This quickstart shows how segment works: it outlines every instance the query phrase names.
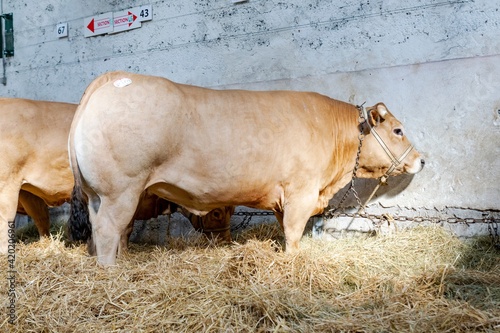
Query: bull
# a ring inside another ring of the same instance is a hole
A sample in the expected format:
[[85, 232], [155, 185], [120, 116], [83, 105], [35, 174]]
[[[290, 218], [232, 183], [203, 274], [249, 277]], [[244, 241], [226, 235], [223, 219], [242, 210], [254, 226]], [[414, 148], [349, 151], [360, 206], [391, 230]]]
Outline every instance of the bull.
[[0, 169], [0, 253], [6, 253], [8, 245], [8, 222], [14, 221], [17, 212], [27, 214], [32, 217], [40, 236], [48, 236], [50, 224], [48, 206], [58, 206], [69, 200], [73, 186], [73, 176], [69, 167], [67, 143], [69, 130], [77, 105], [74, 104], [11, 98], [1, 98], [0, 103], [0, 154], [1, 158]]
[[[77, 106], [76, 104], [12, 98], [0, 98], [0, 105], [0, 236], [0, 253], [7, 253], [8, 243], [8, 222], [14, 221], [16, 213], [28, 215], [32, 218], [40, 236], [48, 236], [50, 224], [49, 207], [58, 206], [70, 200], [74, 183], [68, 156], [68, 135]], [[169, 213], [170, 203], [150, 193], [143, 193], [133, 219], [149, 219], [164, 213]], [[227, 242], [231, 240], [229, 230], [230, 220], [225, 214], [224, 219], [209, 215], [201, 224], [196, 217], [190, 219], [195, 228], [211, 236], [217, 237]], [[128, 237], [132, 230], [132, 224], [130, 224], [126, 233], [122, 239], [122, 249], [127, 247]], [[225, 211], [231, 208], [219, 208], [215, 211]]]
[[[216, 90], [176, 83], [164, 78], [121, 72], [109, 72], [95, 79], [85, 91], [72, 124], [69, 139], [70, 162], [75, 179], [75, 193], [84, 193], [89, 199], [88, 205], [83, 205], [86, 213], [70, 217], [69, 223], [79, 232], [91, 231], [88, 249], [102, 265], [115, 265], [121, 238], [144, 190], [181, 205], [193, 213], [202, 216], [216, 207], [241, 205], [273, 211], [284, 232], [286, 252], [297, 251], [308, 218], [322, 212], [332, 197], [352, 179], [352, 171], [357, 161], [356, 178], [378, 178], [385, 174], [417, 173], [423, 168], [424, 160], [409, 142], [402, 125], [382, 102], [368, 108], [362, 114], [356, 106], [312, 92], [272, 91]], [[365, 137], [357, 159], [360, 133]], [[88, 213], [89, 219], [78, 219]]]

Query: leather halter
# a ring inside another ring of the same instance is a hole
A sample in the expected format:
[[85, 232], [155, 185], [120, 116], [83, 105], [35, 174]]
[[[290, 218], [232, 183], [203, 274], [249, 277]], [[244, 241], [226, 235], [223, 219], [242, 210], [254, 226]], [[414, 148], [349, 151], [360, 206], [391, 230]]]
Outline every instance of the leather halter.
[[[363, 205], [360, 202], [360, 207], [357, 213], [364, 213], [365, 207], [370, 201], [373, 197], [381, 185], [387, 185], [387, 180], [392, 173], [402, 162], [414, 148], [414, 147], [411, 143], [402, 154], [397, 158], [392, 152], [377, 132], [374, 125], [373, 127], [368, 120], [368, 115], [366, 109], [363, 107], [364, 103], [361, 105], [357, 105], [356, 108], [358, 109], [360, 118], [359, 119], [360, 124], [362, 125], [366, 123], [374, 137], [380, 145], [391, 161], [391, 165], [385, 173], [378, 179], [379, 181], [377, 185]], [[363, 132], [363, 128], [361, 128], [360, 139], [360, 144], [358, 150], [358, 159], [361, 147]], [[350, 189], [354, 190], [353, 183], [352, 181]], [[356, 177], [355, 172], [353, 175], [353, 179]], [[354, 170], [357, 170], [356, 166]], [[358, 202], [360, 201], [358, 198]]]
[[368, 119], [368, 115], [366, 110], [362, 105], [357, 107], [360, 113], [360, 121], [365, 122], [370, 129], [370, 131], [373, 135], [391, 161], [391, 165], [385, 173], [385, 174], [378, 179], [383, 184], [385, 184], [387, 179], [390, 175], [402, 162], [409, 154], [414, 148], [414, 147], [411, 143], [402, 154], [398, 157], [396, 157], [385, 143], [376, 130], [376, 127], [371, 125]]

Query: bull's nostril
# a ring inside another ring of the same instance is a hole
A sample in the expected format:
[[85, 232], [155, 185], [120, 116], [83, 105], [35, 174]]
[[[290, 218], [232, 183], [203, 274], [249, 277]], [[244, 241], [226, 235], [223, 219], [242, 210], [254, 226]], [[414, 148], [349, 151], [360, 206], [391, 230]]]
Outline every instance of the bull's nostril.
[[423, 159], [421, 159], [421, 162], [422, 168], [425, 164], [425, 160]]

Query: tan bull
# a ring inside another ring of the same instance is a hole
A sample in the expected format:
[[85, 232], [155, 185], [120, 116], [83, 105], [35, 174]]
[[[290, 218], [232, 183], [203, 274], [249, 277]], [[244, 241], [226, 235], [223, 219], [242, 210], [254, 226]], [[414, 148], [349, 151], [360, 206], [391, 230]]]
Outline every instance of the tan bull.
[[49, 235], [49, 219], [48, 206], [57, 206], [69, 200], [73, 183], [73, 177], [69, 167], [67, 147], [67, 139], [71, 122], [77, 106], [73, 104], [26, 100], [22, 99], [1, 98], [0, 104], [0, 253], [6, 253], [8, 244], [8, 222], [13, 222], [17, 211], [26, 213], [32, 217], [40, 235]]
[[[69, 167], [68, 148], [67, 142], [70, 127], [77, 105], [73, 104], [10, 98], [0, 98], [0, 105], [0, 253], [6, 253], [8, 245], [8, 221], [13, 223], [16, 213], [26, 214], [32, 217], [41, 237], [49, 235], [50, 224], [48, 206], [58, 206], [70, 199], [74, 182], [72, 173]], [[133, 219], [148, 219], [168, 211], [169, 203], [153, 194], [148, 194], [138, 207], [137, 212]], [[210, 219], [205, 222], [206, 228], [201, 231], [230, 242], [229, 219]], [[125, 245], [131, 228], [123, 240]], [[197, 219], [192, 218], [192, 223], [196, 226]], [[220, 208], [216, 211], [225, 211], [227, 208]], [[219, 229], [228, 229], [223, 232]]]
[[264, 209], [273, 210], [284, 231], [287, 251], [297, 250], [308, 217], [322, 212], [334, 194], [351, 180], [361, 131], [365, 135], [359, 160], [358, 177], [378, 178], [391, 168], [391, 174], [416, 173], [423, 168], [423, 160], [410, 144], [399, 121], [380, 103], [368, 108], [363, 122], [359, 124], [360, 114], [355, 106], [314, 93], [285, 91], [256, 92], [237, 90], [220, 91], [175, 83], [163, 78], [120, 72], [112, 72], [99, 77], [87, 88], [73, 121], [69, 141], [72, 169], [75, 176], [75, 193], [85, 192], [89, 199], [90, 223], [70, 217], [70, 223], [83, 230], [92, 228], [92, 241], [88, 249], [104, 265], [114, 264], [120, 241], [142, 192], [146, 190], [201, 215], [217, 207], [241, 205]]

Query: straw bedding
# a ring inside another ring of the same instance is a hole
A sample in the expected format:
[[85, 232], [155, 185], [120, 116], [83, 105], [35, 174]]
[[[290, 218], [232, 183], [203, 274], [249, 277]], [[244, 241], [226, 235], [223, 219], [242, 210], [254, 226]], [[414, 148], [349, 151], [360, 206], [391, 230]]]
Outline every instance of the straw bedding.
[[[170, 239], [165, 248], [131, 243], [130, 252], [118, 260], [118, 266], [105, 269], [97, 266], [95, 258], [88, 257], [84, 245], [67, 245], [60, 234], [34, 242], [18, 242], [16, 264], [17, 320], [15, 325], [8, 324], [5, 306], [1, 308], [0, 331], [35, 332], [496, 332], [500, 331], [500, 254], [486, 241], [463, 242], [439, 228], [421, 228], [373, 237], [348, 238], [330, 242], [304, 236], [301, 251], [293, 255], [282, 253], [283, 236], [276, 225], [260, 225], [235, 236], [235, 243], [228, 246], [219, 246], [198, 235], [184, 239]], [[1, 288], [6, 289], [7, 260], [3, 256], [0, 265]], [[7, 291], [1, 290], [3, 303]]]

